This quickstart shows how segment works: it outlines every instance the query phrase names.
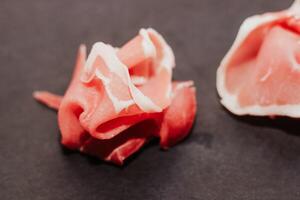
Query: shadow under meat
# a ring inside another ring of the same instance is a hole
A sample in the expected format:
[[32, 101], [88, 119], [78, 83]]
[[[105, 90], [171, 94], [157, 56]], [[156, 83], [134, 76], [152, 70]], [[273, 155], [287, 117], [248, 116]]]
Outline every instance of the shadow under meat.
[[[75, 154], [80, 154], [80, 155], [85, 157], [88, 162], [93, 165], [97, 165], [104, 164], [110, 165], [116, 167], [120, 169], [126, 168], [132, 162], [136, 160], [136, 158], [140, 156], [146, 150], [154, 147], [159, 149], [159, 138], [152, 138], [151, 140], [140, 149], [132, 155], [127, 158], [122, 166], [119, 166], [109, 162], [104, 161], [100, 159], [95, 156], [92, 156], [84, 153], [80, 153], [80, 152], [76, 150], [72, 150], [67, 148], [60, 144], [62, 153], [67, 156]], [[185, 138], [177, 144], [175, 146], [180, 145], [184, 145], [189, 143], [189, 140], [193, 141], [195, 138], [192, 137], [196, 125], [195, 124], [197, 123], [194, 123], [190, 131], [190, 134]], [[61, 137], [59, 133], [58, 142], [61, 143]], [[160, 149], [163, 151], [168, 151], [166, 150]], [[173, 148], [175, 147], [170, 147]]]
[[113, 163], [104, 161], [95, 156], [87, 155], [89, 154], [82, 153], [77, 150], [71, 150], [61, 145], [61, 150], [63, 154], [67, 156], [75, 154], [78, 154], [82, 156], [86, 159], [89, 164], [94, 165], [99, 165], [103, 164], [112, 166], [117, 168], [122, 169], [126, 168], [132, 162], [136, 160], [136, 158], [140, 156], [146, 150], [150, 148], [156, 147], [159, 148], [159, 142], [158, 138], [154, 138], [152, 139], [140, 149], [132, 155], [127, 158], [121, 166], [114, 164]]
[[[120, 169], [126, 168], [132, 162], [146, 150], [155, 146], [157, 148], [159, 148], [159, 139], [157, 138], [152, 138], [142, 147], [138, 151], [134, 153], [126, 159], [125, 160], [122, 166], [117, 165], [110, 162], [109, 162], [102, 160], [95, 156], [89, 155], [85, 153], [82, 153], [77, 150], [72, 150], [66, 147], [61, 144], [60, 146], [61, 148], [61, 152], [66, 156], [68, 156], [76, 154], [83, 156], [87, 161], [90, 164], [95, 165], [99, 165], [103, 164], [113, 166]], [[61, 143], [61, 137], [59, 133], [58, 136], [58, 142]]]
[[208, 132], [202, 132], [196, 131], [197, 124], [198, 114], [196, 114], [195, 121], [189, 133], [186, 138], [185, 138], [177, 144], [175, 145], [180, 147], [182, 145], [188, 145], [192, 143], [195, 143], [199, 145], [203, 146], [206, 148], [211, 148], [214, 139], [214, 135]]
[[272, 128], [281, 130], [290, 135], [296, 136], [300, 136], [300, 119], [287, 117], [278, 116], [274, 117], [262, 116], [248, 116], [250, 115], [242, 116], [238, 116], [233, 114], [229, 111], [223, 107], [223, 111], [224, 110], [233, 118], [244, 123], [246, 123], [253, 126], [264, 127]]

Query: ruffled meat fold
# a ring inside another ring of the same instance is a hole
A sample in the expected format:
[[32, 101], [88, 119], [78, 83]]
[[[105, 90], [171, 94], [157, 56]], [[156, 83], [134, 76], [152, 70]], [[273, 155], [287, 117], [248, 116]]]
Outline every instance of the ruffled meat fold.
[[196, 100], [195, 89], [192, 81], [180, 82], [172, 82], [172, 71], [175, 65], [175, 58], [172, 50], [160, 34], [152, 29], [141, 29], [138, 35], [120, 48], [116, 48], [101, 42], [94, 44], [87, 58], [85, 45], [81, 45], [78, 52], [77, 60], [71, 83], [63, 97], [43, 91], [34, 92], [34, 96], [37, 100], [58, 111], [58, 120], [62, 138], [62, 144], [71, 149], [76, 149], [99, 158], [119, 165], [123, 164], [124, 160], [137, 151], [146, 143], [154, 137], [160, 138], [160, 144], [162, 148], [167, 149], [186, 137], [191, 129], [196, 113]]

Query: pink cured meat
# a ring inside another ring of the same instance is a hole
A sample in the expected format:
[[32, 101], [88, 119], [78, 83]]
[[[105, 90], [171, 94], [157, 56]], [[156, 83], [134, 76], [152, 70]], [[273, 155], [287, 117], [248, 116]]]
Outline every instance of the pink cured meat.
[[75, 68], [71, 82], [68, 89], [63, 97], [42, 91], [35, 92], [34, 97], [39, 101], [58, 111], [58, 121], [62, 136], [62, 144], [71, 149], [77, 150], [116, 164], [122, 165], [125, 159], [137, 151], [153, 137], [161, 137], [161, 147], [166, 149], [186, 137], [192, 126], [196, 112], [196, 106], [195, 89], [192, 81], [172, 83], [172, 70], [176, 64], [172, 50], [159, 33], [152, 29], [141, 29], [138, 35], [119, 49], [100, 42], [95, 44], [87, 58], [85, 45], [81, 45], [79, 49]]
[[221, 98], [221, 102], [228, 110], [237, 115], [276, 116], [285, 116], [299, 118], [300, 114], [300, 47], [299, 43], [300, 37], [300, 0], [296, 0], [292, 6], [288, 9], [278, 12], [264, 13], [266, 14], [252, 16], [244, 21], [241, 27], [234, 43], [229, 51], [222, 61], [217, 72], [217, 89]]

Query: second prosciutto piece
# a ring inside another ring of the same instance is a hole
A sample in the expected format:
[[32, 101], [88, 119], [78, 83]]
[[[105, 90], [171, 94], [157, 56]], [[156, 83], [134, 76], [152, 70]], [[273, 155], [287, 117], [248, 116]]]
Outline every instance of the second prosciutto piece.
[[241, 115], [274, 116], [279, 116], [300, 117], [300, 19], [300, 1], [296, 0], [289, 9], [278, 12], [267, 13], [251, 17], [245, 20], [240, 29], [236, 39], [233, 45], [221, 63], [217, 73], [217, 88], [223, 105], [234, 114]]

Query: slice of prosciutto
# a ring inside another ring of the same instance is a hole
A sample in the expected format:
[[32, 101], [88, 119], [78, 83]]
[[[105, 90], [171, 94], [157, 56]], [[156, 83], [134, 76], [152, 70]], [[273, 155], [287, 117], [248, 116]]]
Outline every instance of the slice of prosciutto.
[[276, 116], [300, 117], [300, 0], [296, 0], [289, 9], [278, 12], [267, 13], [250, 17], [243, 22], [233, 45], [222, 61], [217, 72], [217, 89], [221, 98], [221, 102], [228, 110], [237, 115]]
[[63, 97], [43, 91], [37, 91], [33, 94], [35, 99], [58, 111], [58, 120], [62, 138], [62, 144], [68, 148], [80, 151], [118, 165], [122, 165], [125, 159], [137, 151], [150, 140], [155, 137], [160, 138], [160, 144], [162, 148], [167, 149], [186, 137], [190, 131], [196, 114], [196, 106], [195, 89], [192, 81], [172, 83], [172, 71], [175, 65], [175, 58], [172, 50], [160, 34], [152, 29], [141, 29], [138, 35], [120, 48], [116, 48], [101, 42], [94, 44], [87, 58], [86, 53], [86, 47], [81, 45], [78, 52], [77, 60], [71, 83]]

